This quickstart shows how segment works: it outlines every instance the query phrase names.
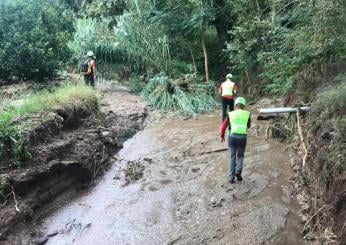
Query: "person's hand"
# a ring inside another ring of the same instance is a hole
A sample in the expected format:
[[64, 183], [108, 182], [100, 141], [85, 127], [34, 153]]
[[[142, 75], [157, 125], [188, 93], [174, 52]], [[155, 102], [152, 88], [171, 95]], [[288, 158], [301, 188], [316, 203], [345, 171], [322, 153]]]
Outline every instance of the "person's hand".
[[222, 144], [225, 140], [224, 137], [221, 137], [220, 140]]

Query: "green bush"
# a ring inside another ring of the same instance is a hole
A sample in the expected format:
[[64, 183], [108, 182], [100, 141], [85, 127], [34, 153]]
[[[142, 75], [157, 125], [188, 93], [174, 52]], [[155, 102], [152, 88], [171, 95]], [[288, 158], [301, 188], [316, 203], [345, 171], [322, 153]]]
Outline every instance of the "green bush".
[[28, 148], [28, 139], [27, 135], [16, 126], [10, 126], [6, 124], [0, 122], [0, 158], [4, 158], [7, 156], [11, 157], [7, 164], [10, 166], [20, 166], [22, 162], [31, 159], [31, 154]]
[[3, 0], [0, 6], [0, 79], [7, 79], [12, 76], [25, 80], [38, 80], [46, 77], [50, 78], [54, 76], [54, 71], [70, 58], [70, 52], [66, 44], [70, 38], [73, 27], [71, 19], [62, 7], [56, 5], [55, 1], [33, 0]]
[[234, 72], [240, 74], [247, 80], [251, 80], [248, 85], [250, 87], [260, 83], [262, 91], [280, 95], [285, 94], [292, 88], [299, 88], [310, 91], [319, 86], [321, 80], [327, 77], [326, 68], [333, 63], [341, 62], [345, 57], [346, 44], [345, 40], [346, 32], [344, 27], [346, 23], [346, 2], [337, 0], [324, 1], [322, 0], [290, 2], [273, 0], [258, 2], [257, 5], [247, 4], [237, 0], [233, 2], [234, 11], [238, 17], [235, 20], [234, 25], [230, 32], [232, 39], [227, 44], [226, 52], [228, 53]]
[[139, 94], [143, 91], [145, 85], [138, 76], [133, 76], [129, 78], [129, 87], [134, 93]]
[[328, 119], [332, 116], [333, 117], [339, 117], [346, 114], [346, 80], [345, 82], [324, 92], [320, 94], [317, 100], [315, 107], [315, 115], [323, 116], [325, 118], [323, 119]]

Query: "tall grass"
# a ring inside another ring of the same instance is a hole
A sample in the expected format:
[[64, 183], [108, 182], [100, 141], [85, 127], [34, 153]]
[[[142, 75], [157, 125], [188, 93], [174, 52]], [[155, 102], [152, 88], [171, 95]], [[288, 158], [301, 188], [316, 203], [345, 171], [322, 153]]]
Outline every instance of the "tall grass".
[[194, 116], [198, 113], [202, 113], [210, 111], [214, 109], [216, 105], [213, 96], [214, 88], [212, 84], [198, 84], [192, 81], [187, 84], [181, 85], [178, 80], [173, 80], [166, 76], [162, 75], [158, 75], [150, 80], [141, 93], [141, 95], [149, 104], [154, 109], [165, 111], [175, 111], [185, 116]]
[[101, 21], [100, 20], [83, 18], [85, 19], [76, 19], [74, 24], [76, 32], [75, 31], [73, 41], [69, 42], [69, 46], [73, 51], [75, 57], [80, 58], [85, 55], [87, 51], [91, 50], [96, 54], [96, 58], [102, 60], [110, 62], [116, 62], [123, 61], [125, 58], [122, 51], [119, 48], [119, 43], [116, 38], [113, 32], [109, 27], [109, 22], [105, 19]]
[[93, 109], [97, 109], [98, 105], [98, 97], [95, 91], [91, 88], [84, 85], [66, 85], [59, 88], [54, 91], [55, 92], [50, 92], [46, 90], [37, 93], [29, 94], [25, 95], [21, 98], [15, 101], [9, 102], [3, 109], [0, 113], [0, 125], [7, 123], [15, 118], [15, 117], [28, 115], [34, 113], [45, 111], [51, 111], [71, 105], [86, 105]]
[[[170, 42], [169, 38], [165, 33], [163, 25], [149, 20], [140, 14], [124, 14], [117, 19], [118, 23], [114, 31], [114, 33], [117, 38], [120, 47], [127, 56], [127, 60], [132, 69], [136, 71], [147, 71], [152, 70], [156, 72], [163, 71], [169, 74], [171, 70], [170, 64], [171, 58], [169, 43]], [[145, 3], [146, 5], [150, 3]]]
[[52, 92], [46, 90], [35, 93], [27, 94], [14, 101], [10, 101], [4, 106], [0, 112], [0, 163], [3, 162], [4, 158], [11, 158], [5, 163], [9, 166], [20, 166], [25, 161], [32, 157], [28, 148], [28, 132], [18, 123], [14, 123], [18, 118], [32, 114], [48, 111], [54, 112], [54, 111], [68, 107], [81, 107], [96, 111], [99, 105], [99, 99], [95, 90], [84, 85], [74, 85], [70, 84], [58, 88]]

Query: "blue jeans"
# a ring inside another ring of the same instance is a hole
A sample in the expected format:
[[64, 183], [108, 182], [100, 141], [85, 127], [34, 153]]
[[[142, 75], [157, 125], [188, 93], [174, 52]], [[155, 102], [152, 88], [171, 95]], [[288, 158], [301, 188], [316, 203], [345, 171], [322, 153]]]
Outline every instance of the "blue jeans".
[[247, 136], [245, 135], [236, 135], [232, 134], [228, 136], [228, 144], [230, 151], [228, 174], [230, 178], [234, 178], [236, 174], [237, 175], [241, 175], [243, 167], [244, 158], [245, 150], [247, 142]]

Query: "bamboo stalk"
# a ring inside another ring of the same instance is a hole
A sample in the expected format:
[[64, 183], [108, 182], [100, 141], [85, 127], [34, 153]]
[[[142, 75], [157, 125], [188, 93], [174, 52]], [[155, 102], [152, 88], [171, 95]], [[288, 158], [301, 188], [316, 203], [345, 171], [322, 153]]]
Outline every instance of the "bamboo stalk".
[[205, 67], [206, 82], [209, 83], [209, 76], [208, 65], [208, 61], [207, 50], [204, 38], [202, 35], [202, 46], [204, 55]]
[[195, 60], [191, 46], [189, 46], [190, 52], [191, 55], [194, 68], [194, 75], [196, 78], [197, 74], [197, 69], [196, 65]]

